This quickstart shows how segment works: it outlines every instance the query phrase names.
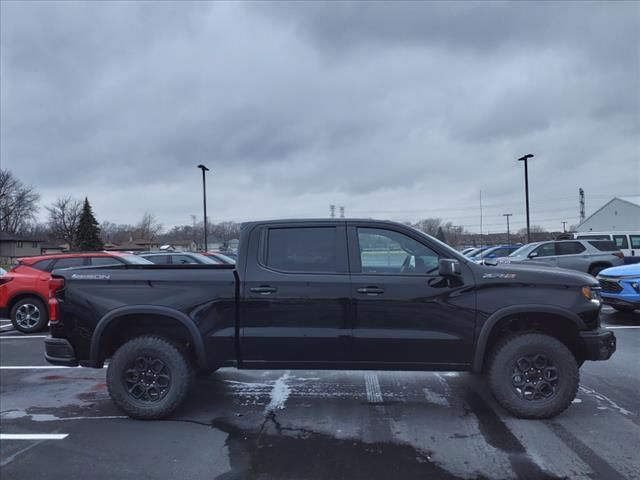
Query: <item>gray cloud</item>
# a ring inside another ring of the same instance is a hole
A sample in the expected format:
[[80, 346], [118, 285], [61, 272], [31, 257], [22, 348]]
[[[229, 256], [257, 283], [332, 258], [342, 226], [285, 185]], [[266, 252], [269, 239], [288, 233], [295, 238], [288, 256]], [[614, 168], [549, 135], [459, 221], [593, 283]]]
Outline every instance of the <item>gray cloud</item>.
[[513, 210], [515, 226], [522, 224], [522, 171], [514, 158], [531, 150], [537, 155], [531, 169], [533, 221], [557, 228], [561, 219], [576, 222], [576, 188], [586, 188], [592, 208], [614, 194], [637, 193], [640, 189], [639, 155], [640, 105], [640, 6], [636, 3], [353, 2], [212, 3], [2, 2], [0, 44], [0, 161], [24, 180], [37, 186], [46, 201], [61, 195], [89, 196], [100, 219], [132, 223], [148, 209], [168, 224], [189, 223], [189, 214], [200, 212], [198, 162], [210, 165], [210, 206], [214, 220], [291, 216], [324, 216], [330, 203], [347, 205], [347, 213], [412, 220], [434, 214], [476, 228], [478, 191], [483, 190], [487, 225], [502, 225], [501, 210]]

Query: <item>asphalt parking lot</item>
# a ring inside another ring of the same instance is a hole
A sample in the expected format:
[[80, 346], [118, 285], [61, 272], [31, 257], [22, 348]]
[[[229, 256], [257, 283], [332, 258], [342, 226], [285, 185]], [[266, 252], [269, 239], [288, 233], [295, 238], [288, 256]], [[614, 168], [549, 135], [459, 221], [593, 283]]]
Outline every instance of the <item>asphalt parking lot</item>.
[[563, 414], [550, 421], [528, 421], [511, 418], [492, 400], [480, 377], [455, 373], [272, 371], [241, 371], [226, 368], [203, 380], [198, 380], [186, 405], [170, 420], [148, 422], [126, 419], [109, 400], [105, 383], [105, 370], [53, 367], [43, 360], [42, 335], [24, 336], [13, 330], [8, 320], [0, 320], [0, 479], [8, 479], [113, 478], [232, 479], [390, 479], [527, 478], [640, 479], [640, 410], [639, 393], [640, 314], [621, 314], [605, 308], [602, 318], [606, 327], [616, 329], [619, 350], [609, 362], [587, 362], [581, 370], [581, 387], [575, 403]]

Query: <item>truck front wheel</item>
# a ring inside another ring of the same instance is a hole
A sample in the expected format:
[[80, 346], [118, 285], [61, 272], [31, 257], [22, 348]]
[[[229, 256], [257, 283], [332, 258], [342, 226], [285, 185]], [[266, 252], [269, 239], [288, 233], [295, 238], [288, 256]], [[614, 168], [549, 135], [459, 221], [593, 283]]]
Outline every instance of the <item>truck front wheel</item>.
[[159, 419], [167, 417], [180, 405], [185, 398], [189, 389], [193, 373], [187, 352], [178, 345], [167, 338], [156, 336], [139, 336], [125, 343], [113, 355], [107, 371], [107, 384], [110, 395], [115, 404], [130, 417], [138, 419]]
[[567, 346], [554, 337], [539, 333], [527, 333], [508, 337], [499, 342], [493, 351], [489, 362], [488, 375], [490, 389], [496, 399], [507, 411], [519, 418], [536, 419], [551, 418], [563, 412], [575, 398], [579, 383], [579, 370], [577, 361]]

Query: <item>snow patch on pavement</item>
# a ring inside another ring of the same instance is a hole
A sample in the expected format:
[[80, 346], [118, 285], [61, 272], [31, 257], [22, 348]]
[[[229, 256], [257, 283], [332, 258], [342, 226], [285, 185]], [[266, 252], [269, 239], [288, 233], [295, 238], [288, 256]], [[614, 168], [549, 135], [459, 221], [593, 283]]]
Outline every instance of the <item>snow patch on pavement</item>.
[[608, 397], [600, 393], [595, 390], [588, 387], [580, 386], [579, 389], [584, 393], [596, 399], [596, 401], [600, 404], [597, 408], [600, 410], [611, 408], [626, 416], [633, 415], [633, 413], [621, 407], [616, 403]]
[[291, 393], [291, 389], [287, 382], [290, 377], [290, 372], [286, 371], [281, 377], [277, 379], [270, 392], [270, 400], [265, 409], [265, 413], [271, 413], [284, 408], [285, 404]]
[[429, 389], [430, 388], [423, 388], [424, 395], [427, 402], [440, 406], [447, 407], [451, 406], [446, 396]]

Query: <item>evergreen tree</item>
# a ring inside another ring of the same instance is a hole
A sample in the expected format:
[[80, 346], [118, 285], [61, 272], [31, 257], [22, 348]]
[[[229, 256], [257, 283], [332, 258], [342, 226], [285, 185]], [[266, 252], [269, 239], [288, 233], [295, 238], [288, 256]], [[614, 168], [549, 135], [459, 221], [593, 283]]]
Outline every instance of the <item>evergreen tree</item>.
[[99, 225], [93, 214], [92, 209], [86, 197], [85, 198], [84, 205], [78, 224], [76, 240], [78, 249], [82, 251], [95, 251], [104, 249], [104, 245], [101, 239]]
[[440, 225], [437, 230], [436, 237], [439, 240], [445, 243], [446, 243], [446, 236], [442, 227]]

